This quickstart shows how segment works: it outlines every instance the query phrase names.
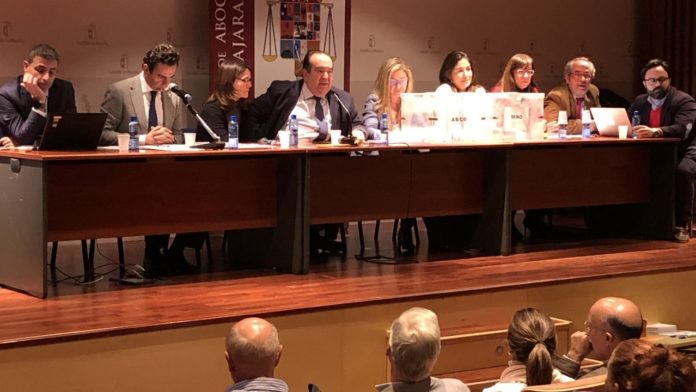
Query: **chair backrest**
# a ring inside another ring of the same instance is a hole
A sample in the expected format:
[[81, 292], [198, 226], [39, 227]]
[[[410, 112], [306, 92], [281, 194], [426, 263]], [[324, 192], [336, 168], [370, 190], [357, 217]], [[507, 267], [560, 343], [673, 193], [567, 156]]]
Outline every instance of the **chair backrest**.
[[599, 375], [568, 382], [529, 386], [523, 389], [523, 392], [550, 392], [548, 391], [557, 392], [584, 391], [603, 391], [606, 378], [606, 375]]

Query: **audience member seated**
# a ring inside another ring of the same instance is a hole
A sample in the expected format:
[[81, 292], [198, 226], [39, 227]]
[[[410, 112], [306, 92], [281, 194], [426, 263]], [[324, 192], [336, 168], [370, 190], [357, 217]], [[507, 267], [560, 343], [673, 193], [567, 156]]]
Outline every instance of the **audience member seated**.
[[227, 335], [225, 357], [233, 383], [226, 391], [231, 392], [241, 392], [246, 391], [253, 392], [286, 392], [290, 389], [284, 381], [274, 377], [274, 371], [279, 362], [283, 348], [279, 341], [277, 329], [274, 325], [261, 318], [245, 318], [232, 326]]
[[[224, 60], [218, 64], [214, 90], [202, 107], [201, 116], [215, 134], [219, 136], [223, 142], [228, 140], [228, 119], [230, 115], [236, 115], [239, 124], [243, 124], [243, 113], [246, 109], [249, 92], [252, 86], [252, 76], [251, 71], [243, 61], [234, 58], [230, 60]], [[213, 139], [199, 123], [196, 132], [196, 141], [213, 141]], [[241, 125], [240, 132], [240, 141], [244, 142], [255, 141]]]
[[553, 365], [553, 360], [556, 344], [555, 326], [550, 318], [539, 310], [532, 308], [526, 308], [516, 312], [508, 328], [508, 345], [512, 359], [508, 362], [508, 366], [503, 372], [498, 383], [484, 390], [484, 392], [520, 392], [528, 385], [538, 385], [572, 381], [572, 378], [562, 375]]
[[441, 350], [440, 331], [437, 315], [428, 309], [415, 307], [407, 310], [394, 320], [390, 329], [389, 344], [387, 355], [391, 365], [391, 383], [376, 385], [376, 391], [381, 392], [469, 392], [469, 388], [459, 380], [445, 378], [441, 379], [430, 376]]
[[[414, 81], [411, 69], [400, 57], [393, 57], [386, 60], [381, 66], [376, 79], [373, 91], [366, 98], [362, 115], [362, 122], [368, 138], [377, 139], [380, 131], [380, 121], [383, 114], [387, 114], [389, 129], [398, 129], [401, 122], [401, 94], [411, 92], [413, 88]], [[410, 218], [400, 220], [399, 237], [399, 242], [404, 254], [414, 254], [415, 248], [411, 232], [416, 225], [416, 219]]]
[[[593, 107], [599, 107], [599, 89], [591, 83], [596, 73], [595, 67], [589, 59], [584, 57], [578, 57], [568, 61], [564, 68], [564, 76], [565, 82], [548, 92], [544, 101], [544, 113], [550, 132], [557, 132], [558, 128], [557, 121], [559, 111], [566, 111], [568, 120], [567, 129], [567, 135], [580, 135], [582, 128], [582, 110], [588, 110]], [[597, 127], [592, 123], [594, 133]]]
[[46, 122], [47, 112], [61, 113], [70, 112], [76, 112], [74, 89], [71, 83], [56, 77], [59, 65], [59, 54], [54, 48], [46, 44], [38, 44], [31, 48], [27, 57], [23, 62], [23, 74], [11, 80], [0, 87], [0, 147], [9, 147], [19, 145], [32, 145], [42, 135]]
[[[171, 144], [177, 141], [172, 131], [185, 128], [184, 103], [173, 93], [166, 90], [176, 73], [180, 56], [178, 51], [170, 44], [158, 44], [147, 52], [143, 58], [142, 71], [137, 75], [115, 83], [109, 86], [101, 106], [101, 111], [108, 115], [101, 137], [100, 143], [106, 145], [116, 145], [118, 133], [127, 133], [130, 116], [136, 116], [140, 124], [140, 138], [142, 144]], [[177, 235], [169, 248], [169, 234], [145, 235], [145, 253], [144, 266], [149, 277], [183, 274], [193, 272], [193, 267], [184, 259], [183, 251], [185, 246], [200, 247], [204, 239], [205, 233], [187, 233]]]
[[512, 56], [507, 62], [500, 80], [490, 90], [490, 92], [510, 92], [533, 93], [538, 93], [539, 91], [534, 80], [534, 73], [533, 60], [528, 54], [519, 53]]
[[[265, 93], [256, 98], [250, 105], [248, 115], [250, 121], [244, 121], [254, 139], [275, 139], [278, 131], [285, 126], [291, 114], [296, 115], [298, 122], [299, 145], [310, 145], [314, 142], [325, 142], [330, 140], [329, 129], [341, 130], [344, 137], [351, 134], [357, 138], [365, 139], [365, 133], [361, 130], [352, 130], [354, 124], [358, 125], [357, 115], [352, 98], [348, 93], [333, 86], [333, 61], [329, 55], [320, 51], [309, 51], [303, 59], [302, 79], [294, 81], [273, 81]], [[335, 240], [340, 228], [340, 224], [326, 224], [310, 226], [310, 254], [323, 255], [342, 252], [343, 246]]]
[[595, 302], [590, 309], [585, 326], [585, 331], [578, 331], [572, 334], [569, 352], [564, 356], [557, 358], [555, 365], [567, 376], [575, 378], [581, 378], [594, 376], [606, 373], [606, 367], [603, 366], [589, 372], [582, 370], [580, 365], [584, 358], [587, 357], [606, 362], [617, 345], [624, 340], [639, 338], [643, 332], [644, 324], [641, 313], [636, 304], [627, 299], [615, 297], [604, 297]]
[[473, 67], [466, 53], [462, 51], [453, 51], [446, 56], [441, 66], [439, 74], [439, 80], [441, 84], [435, 91], [439, 93], [448, 92], [485, 92], [484, 88], [476, 83]]
[[685, 356], [670, 348], [665, 347], [660, 344], [654, 345], [647, 341], [636, 339], [631, 339], [622, 342], [616, 347], [609, 360], [605, 391], [612, 392], [692, 392], [696, 390], [696, 371], [691, 361]]
[[631, 117], [636, 110], [640, 115], [641, 125], [634, 130], [639, 138], [671, 137], [681, 139], [678, 149], [678, 162], [675, 186], [675, 223], [674, 240], [681, 243], [689, 242], [689, 235], [687, 227], [692, 218], [691, 213], [693, 198], [693, 184], [696, 171], [696, 132], [690, 131], [696, 118], [696, 103], [693, 97], [671, 85], [671, 71], [669, 66], [664, 60], [652, 59], [641, 69], [641, 79], [647, 93], [637, 96], [628, 112]]

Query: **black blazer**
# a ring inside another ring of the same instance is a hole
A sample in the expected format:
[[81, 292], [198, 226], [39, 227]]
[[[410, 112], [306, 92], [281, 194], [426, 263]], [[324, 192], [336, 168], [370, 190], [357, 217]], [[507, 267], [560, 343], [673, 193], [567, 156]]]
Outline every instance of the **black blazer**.
[[[692, 124], [696, 119], [696, 101], [688, 94], [673, 87], [669, 87], [661, 112], [660, 125], [665, 137], [681, 138], [677, 156], [682, 157], [686, 152], [694, 141], [696, 131], [686, 132], [687, 124]], [[642, 125], [649, 125], [651, 106], [647, 99], [649, 94], [640, 94], [634, 101], [629, 110], [629, 118], [631, 118], [635, 110], [639, 111]]]
[[[30, 94], [20, 85], [21, 75], [0, 87], [0, 136], [8, 136], [21, 145], [31, 145], [43, 131], [46, 122], [46, 118], [32, 110], [33, 104]], [[47, 111], [57, 113], [76, 112], [74, 89], [70, 82], [56, 78], [49, 90]]]
[[[275, 139], [278, 130], [284, 127], [290, 114], [295, 107], [300, 96], [303, 80], [294, 81], [273, 81], [267, 91], [252, 102], [240, 132], [251, 132], [247, 137], [257, 140], [262, 138]], [[357, 124], [357, 114], [352, 97], [345, 91], [332, 87], [327, 95], [332, 123], [332, 129], [341, 129], [343, 135], [349, 135], [352, 129], [353, 124]], [[345, 109], [339, 104], [339, 100], [345, 105]]]
[[[200, 116], [206, 122], [213, 132], [219, 136], [223, 142], [228, 140], [228, 117], [233, 114], [237, 116], [237, 120], [240, 128], [240, 142], [253, 142], [257, 140], [250, 136], [251, 132], [244, 132], [244, 129], [247, 125], [243, 122], [245, 118], [248, 105], [248, 101], [237, 102], [228, 112], [220, 105], [219, 101], [213, 101], [204, 103]], [[199, 123], [196, 129], [196, 140], [212, 142], [213, 138], [208, 133]]]

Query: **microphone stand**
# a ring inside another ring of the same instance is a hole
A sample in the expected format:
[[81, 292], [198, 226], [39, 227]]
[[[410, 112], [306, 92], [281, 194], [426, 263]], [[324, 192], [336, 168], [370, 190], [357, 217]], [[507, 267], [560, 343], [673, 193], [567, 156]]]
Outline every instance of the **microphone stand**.
[[221, 141], [220, 137], [211, 130], [209, 126], [202, 118], [196, 110], [192, 107], [191, 103], [187, 100], [182, 98], [185, 104], [185, 105], [211, 137], [213, 141], [209, 143], [199, 144], [191, 146], [193, 148], [206, 149], [219, 150], [224, 149], [225, 143]]

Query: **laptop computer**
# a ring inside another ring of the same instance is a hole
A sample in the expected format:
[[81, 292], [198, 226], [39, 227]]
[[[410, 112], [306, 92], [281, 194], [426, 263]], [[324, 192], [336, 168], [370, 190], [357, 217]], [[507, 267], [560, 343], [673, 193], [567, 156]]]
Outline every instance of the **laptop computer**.
[[35, 149], [42, 150], [96, 150], [98, 145], [105, 122], [107, 117], [107, 113], [48, 113], [47, 120], [43, 134]]
[[590, 109], [598, 131], [601, 136], [618, 137], [618, 125], [627, 125], [629, 130], [632, 128], [626, 110], [623, 108], [606, 108], [594, 107]]

